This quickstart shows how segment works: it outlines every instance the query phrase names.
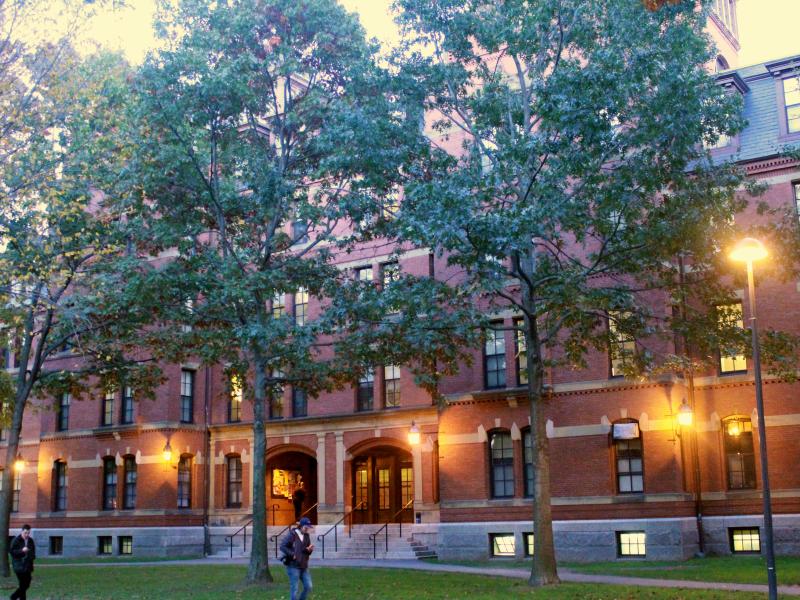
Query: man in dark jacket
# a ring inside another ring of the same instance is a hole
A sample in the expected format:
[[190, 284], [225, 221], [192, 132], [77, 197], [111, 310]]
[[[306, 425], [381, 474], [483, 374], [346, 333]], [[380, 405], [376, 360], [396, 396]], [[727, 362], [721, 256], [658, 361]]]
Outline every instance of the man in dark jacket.
[[[284, 556], [283, 561], [286, 566], [290, 584], [290, 600], [305, 600], [310, 595], [312, 588], [312, 583], [308, 567], [309, 559], [314, 547], [311, 543], [309, 532], [313, 529], [310, 519], [303, 517], [298, 521], [298, 527], [292, 527], [281, 542], [280, 548]], [[302, 594], [298, 595], [299, 581], [302, 581], [303, 587]]]
[[9, 552], [12, 558], [12, 566], [19, 583], [18, 589], [10, 596], [11, 600], [26, 600], [26, 593], [31, 583], [36, 555], [34, 539], [30, 537], [31, 526], [25, 523], [22, 528], [21, 533], [15, 537], [10, 546]]

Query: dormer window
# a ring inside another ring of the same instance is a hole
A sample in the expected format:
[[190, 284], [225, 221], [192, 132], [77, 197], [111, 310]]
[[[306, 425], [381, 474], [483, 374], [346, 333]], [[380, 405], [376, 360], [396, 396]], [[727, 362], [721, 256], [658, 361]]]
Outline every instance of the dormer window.
[[793, 133], [800, 132], [800, 77], [793, 77], [782, 80], [784, 102], [788, 133]]

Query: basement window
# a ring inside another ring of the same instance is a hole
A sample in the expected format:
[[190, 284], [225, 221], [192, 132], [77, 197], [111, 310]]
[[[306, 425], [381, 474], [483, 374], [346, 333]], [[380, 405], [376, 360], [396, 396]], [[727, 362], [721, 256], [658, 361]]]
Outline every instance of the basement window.
[[503, 533], [501, 534], [490, 534], [491, 556], [494, 557], [515, 557], [515, 539], [513, 533]]
[[732, 553], [760, 553], [760, 530], [756, 527], [751, 528], [729, 528], [730, 546]]
[[618, 557], [622, 558], [635, 557], [644, 557], [646, 554], [646, 533], [637, 531], [635, 532], [617, 532], [617, 541]]

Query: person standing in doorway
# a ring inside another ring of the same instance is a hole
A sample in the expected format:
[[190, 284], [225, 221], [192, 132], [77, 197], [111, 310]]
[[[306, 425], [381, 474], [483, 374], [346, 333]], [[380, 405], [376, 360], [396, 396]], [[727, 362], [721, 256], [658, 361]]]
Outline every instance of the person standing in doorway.
[[295, 521], [299, 521], [302, 514], [302, 509], [306, 494], [304, 487], [304, 482], [300, 479], [292, 495], [292, 500], [294, 508], [294, 517]]
[[31, 584], [34, 567], [34, 561], [36, 557], [35, 544], [33, 539], [30, 535], [31, 529], [30, 525], [24, 524], [19, 535], [15, 537], [11, 544], [9, 549], [12, 559], [12, 566], [19, 583], [17, 590], [10, 596], [11, 600], [26, 600], [26, 593]]
[[[281, 542], [280, 549], [284, 556], [282, 561], [286, 565], [290, 586], [290, 600], [306, 600], [312, 592], [312, 582], [308, 566], [310, 556], [313, 551], [314, 547], [310, 539], [310, 532], [313, 528], [310, 519], [304, 517], [299, 520], [297, 528], [292, 527]], [[303, 592], [298, 596], [298, 588], [301, 581], [303, 585]]]

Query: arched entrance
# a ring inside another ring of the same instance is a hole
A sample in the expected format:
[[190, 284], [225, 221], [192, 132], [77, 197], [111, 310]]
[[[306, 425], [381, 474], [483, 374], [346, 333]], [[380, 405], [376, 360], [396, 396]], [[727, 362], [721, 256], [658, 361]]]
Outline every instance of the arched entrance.
[[353, 457], [351, 464], [353, 523], [383, 523], [389, 521], [399, 521], [410, 522], [413, 514], [414, 482], [413, 461], [412, 456], [408, 451], [392, 446], [378, 446], [369, 449]]
[[267, 489], [267, 521], [269, 525], [288, 525], [296, 521], [296, 513], [304, 514], [317, 523], [317, 512], [315, 506], [317, 502], [317, 460], [309, 450], [298, 447], [285, 446], [272, 449], [267, 453], [267, 475], [266, 479]]

